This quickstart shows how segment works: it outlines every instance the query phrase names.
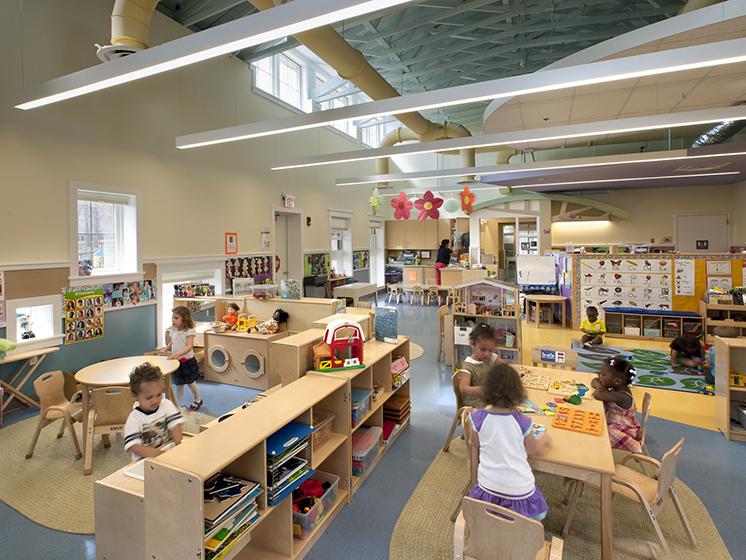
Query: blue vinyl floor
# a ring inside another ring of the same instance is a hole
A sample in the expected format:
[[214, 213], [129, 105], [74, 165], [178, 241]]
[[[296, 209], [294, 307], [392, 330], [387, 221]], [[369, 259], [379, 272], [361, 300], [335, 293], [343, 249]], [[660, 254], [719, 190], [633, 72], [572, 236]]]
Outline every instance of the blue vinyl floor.
[[[453, 416], [455, 404], [450, 385], [450, 368], [436, 362], [437, 316], [435, 307], [400, 305], [400, 333], [408, 335], [425, 350], [424, 356], [412, 364], [412, 417], [411, 424], [355, 496], [306, 557], [312, 560], [386, 560], [389, 541], [398, 516], [418, 482], [442, 446]], [[686, 438], [684, 453], [680, 459], [678, 475], [697, 494], [707, 507], [733, 558], [746, 560], [746, 534], [744, 520], [746, 497], [746, 445], [727, 441], [718, 433], [655, 418], [649, 423], [648, 444], [653, 455], [659, 456], [682, 436]], [[35, 524], [0, 502], [0, 558], [31, 560], [78, 560], [95, 558], [95, 541], [93, 536], [68, 534], [50, 530]], [[202, 383], [206, 413], [217, 416], [245, 401], [254, 392], [225, 385]], [[5, 420], [11, 423], [33, 415], [34, 411], [20, 410], [8, 414]]]

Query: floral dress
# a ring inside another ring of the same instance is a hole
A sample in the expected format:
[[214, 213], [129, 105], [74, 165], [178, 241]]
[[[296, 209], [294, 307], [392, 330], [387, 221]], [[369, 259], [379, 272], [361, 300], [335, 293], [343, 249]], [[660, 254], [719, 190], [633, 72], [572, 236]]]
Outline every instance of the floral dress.
[[605, 402], [604, 406], [610, 441], [613, 448], [636, 453], [641, 452], [641, 428], [636, 418], [636, 408], [633, 399], [631, 407], [626, 410], [614, 402]]

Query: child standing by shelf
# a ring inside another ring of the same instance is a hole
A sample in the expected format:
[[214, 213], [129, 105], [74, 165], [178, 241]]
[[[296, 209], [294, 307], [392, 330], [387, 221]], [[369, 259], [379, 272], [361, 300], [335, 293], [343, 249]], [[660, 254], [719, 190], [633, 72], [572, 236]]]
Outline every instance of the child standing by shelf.
[[589, 348], [593, 345], [599, 345], [603, 344], [603, 336], [606, 332], [606, 327], [604, 321], [600, 319], [598, 309], [594, 306], [590, 306], [586, 308], [586, 317], [581, 324], [580, 329], [583, 334], [581, 342], [584, 347]]
[[530, 418], [515, 409], [528, 398], [525, 389], [517, 371], [508, 364], [498, 363], [490, 369], [484, 381], [483, 396], [487, 407], [470, 413], [469, 419], [474, 429], [470, 444], [479, 447], [479, 463], [477, 473], [477, 484], [468, 492], [470, 497], [498, 505], [535, 520], [544, 520], [548, 511], [548, 505], [536, 482], [527, 457], [540, 455], [551, 443], [548, 434], [536, 435]]
[[162, 453], [160, 447], [171, 442], [177, 445], [182, 441], [182, 430], [181, 425], [184, 421], [182, 415], [173, 403], [163, 396], [164, 386], [163, 374], [159, 368], [149, 363], [145, 363], [134, 369], [130, 375], [130, 389], [137, 402], [137, 406], [129, 415], [124, 427], [124, 445], [125, 451], [130, 451], [133, 462], [144, 457], [155, 457]]
[[636, 371], [629, 361], [617, 356], [604, 360], [598, 378], [593, 379], [591, 383], [594, 398], [603, 402], [610, 440], [613, 448], [636, 453], [641, 453], [641, 429], [635, 415], [636, 409], [630, 386], [636, 375]]
[[203, 402], [199, 388], [196, 382], [199, 376], [198, 366], [193, 349], [196, 336], [195, 325], [188, 308], [184, 306], [178, 306], [173, 309], [172, 326], [167, 330], [171, 341], [166, 347], [170, 359], [179, 360], [179, 369], [171, 375], [176, 389], [178, 404], [183, 403], [184, 385], [188, 385], [194, 397], [194, 402], [187, 408], [192, 411], [196, 411], [202, 406]]
[[496, 363], [502, 363], [494, 352], [497, 340], [493, 328], [484, 322], [475, 326], [470, 333], [469, 338], [472, 354], [466, 358], [457, 374], [459, 378], [459, 388], [464, 406], [479, 408], [485, 406], [482, 394], [482, 385], [491, 367]]

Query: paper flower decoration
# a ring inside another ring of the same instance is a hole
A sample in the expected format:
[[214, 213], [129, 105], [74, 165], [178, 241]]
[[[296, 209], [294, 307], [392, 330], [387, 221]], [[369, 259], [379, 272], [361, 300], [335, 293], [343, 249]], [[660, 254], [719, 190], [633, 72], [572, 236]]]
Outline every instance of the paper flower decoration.
[[431, 191], [427, 190], [424, 194], [422, 198], [415, 201], [414, 205], [419, 211], [418, 218], [419, 222], [428, 218], [434, 219], [438, 219], [440, 214], [438, 209], [441, 207], [444, 202], [442, 198], [436, 198]]
[[404, 192], [400, 192], [399, 197], [391, 199], [391, 205], [394, 210], [394, 215], [395, 219], [400, 220], [404, 219], [405, 220], [410, 218], [410, 211], [412, 206], [412, 202], [406, 199], [406, 196]]
[[473, 204], [476, 200], [476, 196], [471, 192], [469, 186], [465, 184], [464, 188], [460, 194], [461, 202], [461, 209], [466, 213], [471, 213], [473, 209]]
[[377, 215], [381, 205], [382, 198], [379, 191], [377, 187], [373, 190], [372, 196], [369, 198], [369, 202], [373, 216]]

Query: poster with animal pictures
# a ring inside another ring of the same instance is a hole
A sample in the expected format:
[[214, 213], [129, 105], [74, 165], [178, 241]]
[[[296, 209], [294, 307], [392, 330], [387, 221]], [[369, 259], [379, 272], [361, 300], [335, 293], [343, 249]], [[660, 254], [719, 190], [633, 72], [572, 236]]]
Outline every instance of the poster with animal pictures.
[[675, 296], [695, 296], [695, 260], [690, 258], [686, 259], [675, 259], [674, 263], [675, 268], [674, 277]]
[[272, 270], [272, 256], [256, 256], [254, 257], [242, 257], [232, 258], [225, 261], [225, 280], [226, 292], [232, 289], [234, 279], [239, 278], [249, 278], [253, 279], [253, 284], [272, 284], [273, 271]]
[[5, 299], [4, 272], [0, 270], [0, 327], [6, 327], [5, 303]]
[[651, 310], [671, 310], [672, 302], [672, 287], [673, 265], [671, 259], [638, 259], [624, 258], [621, 254], [618, 258], [580, 258], [580, 283], [581, 313], [585, 315], [585, 309], [589, 306], [595, 306], [599, 308], [633, 308]]
[[65, 344], [73, 344], [90, 340], [104, 338], [104, 288], [99, 288], [66, 291], [63, 295], [63, 299]]
[[156, 291], [152, 279], [138, 282], [129, 282], [109, 283], [103, 285], [104, 304], [105, 310], [132, 307], [156, 302]]

